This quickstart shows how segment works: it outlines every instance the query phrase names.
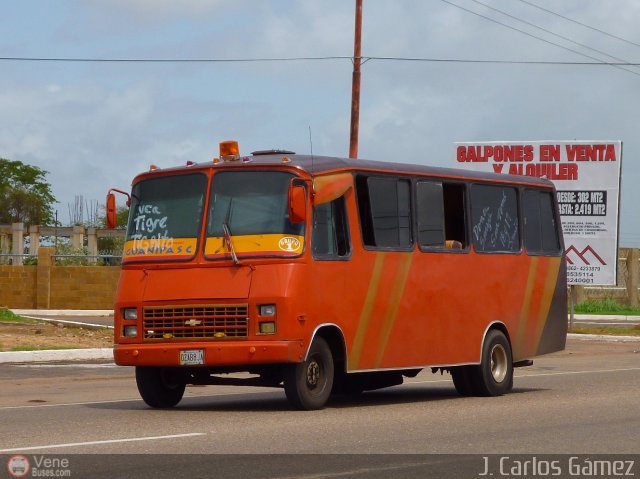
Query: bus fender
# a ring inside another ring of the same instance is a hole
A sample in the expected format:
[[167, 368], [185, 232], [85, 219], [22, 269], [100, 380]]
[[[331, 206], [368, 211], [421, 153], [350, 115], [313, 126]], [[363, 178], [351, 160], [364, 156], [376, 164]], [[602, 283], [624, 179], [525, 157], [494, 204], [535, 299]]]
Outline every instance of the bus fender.
[[486, 339], [486, 337], [490, 330], [496, 329], [502, 332], [506, 337], [513, 351], [513, 346], [511, 340], [510, 335], [507, 328], [505, 324], [501, 321], [493, 320], [487, 327], [484, 332], [482, 340], [480, 344], [479, 353], [479, 357], [481, 361], [482, 357], [482, 353], [483, 349]]
[[323, 323], [316, 326], [316, 327], [311, 335], [303, 360], [306, 361], [312, 344], [316, 336], [320, 336], [328, 343], [334, 358], [334, 363], [337, 364], [344, 363], [344, 367], [346, 368], [346, 345], [343, 332], [339, 326], [334, 323]]

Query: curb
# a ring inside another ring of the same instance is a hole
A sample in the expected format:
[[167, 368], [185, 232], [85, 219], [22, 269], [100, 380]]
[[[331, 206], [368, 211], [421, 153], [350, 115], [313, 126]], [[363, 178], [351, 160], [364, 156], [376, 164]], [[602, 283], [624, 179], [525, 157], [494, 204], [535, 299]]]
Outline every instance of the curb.
[[582, 334], [572, 333], [568, 333], [567, 336], [568, 339], [574, 339], [582, 341], [593, 341], [616, 342], [640, 342], [640, 336], [624, 336], [604, 335]]
[[8, 352], [0, 352], [0, 364], [9, 363], [23, 363], [44, 362], [67, 361], [104, 360], [109, 360], [113, 361], [113, 348], [96, 348], [94, 349], [77, 349], [55, 350], [22, 351]]
[[574, 320], [588, 320], [586, 321], [595, 320], [600, 320], [621, 321], [636, 322], [640, 322], [640, 316], [635, 315], [608, 315], [586, 314], [574, 314]]
[[57, 324], [68, 325], [82, 328], [87, 329], [97, 330], [104, 329], [114, 329], [114, 326], [97, 324], [75, 321], [56, 319], [58, 318], [48, 318], [40, 316], [32, 316], [25, 314], [19, 315], [25, 318], [39, 321], [53, 324]]
[[97, 317], [106, 316], [113, 316], [115, 310], [76, 310], [60, 309], [56, 310], [52, 309], [10, 309], [14, 314], [22, 316], [30, 316], [34, 315], [43, 316], [93, 316]]

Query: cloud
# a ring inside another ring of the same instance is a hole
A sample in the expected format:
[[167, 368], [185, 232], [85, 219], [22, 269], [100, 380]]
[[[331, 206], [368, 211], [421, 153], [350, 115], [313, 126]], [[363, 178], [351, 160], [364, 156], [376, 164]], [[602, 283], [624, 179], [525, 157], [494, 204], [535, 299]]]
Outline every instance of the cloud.
[[[130, 168], [136, 166], [135, 155], [145, 148], [144, 143], [139, 141], [139, 135], [153, 113], [152, 90], [143, 85], [115, 91], [106, 91], [93, 85], [82, 84], [70, 88], [56, 87], [52, 93], [51, 88], [15, 87], [0, 94], [0, 110], [4, 111], [0, 118], [0, 150], [4, 156], [40, 167], [50, 172], [48, 179], [52, 184], [55, 196], [60, 200], [63, 206], [77, 193], [89, 198], [101, 198], [110, 178], [128, 183], [133, 172]], [[130, 163], [124, 168], [120, 168], [122, 158]]]
[[172, 22], [182, 18], [195, 19], [200, 19], [204, 16], [211, 16], [212, 21], [216, 14], [225, 13], [227, 8], [237, 2], [230, 0], [181, 0], [177, 2], [173, 0], [110, 0], [106, 2], [102, 0], [82, 0], [83, 7], [91, 9], [102, 15], [115, 16], [128, 15], [135, 21], [150, 24]]
[[[27, 67], [5, 63], [0, 85], [0, 155], [22, 160], [49, 170], [56, 194], [63, 200], [77, 194], [100, 199], [109, 186], [126, 187], [133, 176], [153, 163], [163, 167], [191, 161], [205, 161], [216, 154], [218, 140], [239, 139], [242, 151], [278, 147], [310, 152], [309, 126], [315, 154], [348, 155], [351, 66], [349, 59], [323, 62], [234, 63], [212, 64], [37, 64]], [[640, 148], [635, 140], [640, 121], [633, 107], [639, 102], [638, 77], [611, 67], [545, 66], [451, 63], [372, 61], [363, 64], [360, 124], [360, 154], [371, 159], [451, 166], [454, 141], [567, 139], [624, 139], [623, 211], [640, 200], [640, 189], [627, 186], [640, 180], [640, 169], [632, 162]], [[150, 58], [244, 58], [349, 55], [353, 52], [354, 1], [309, 2], [256, 0], [248, 1], [90, 0], [72, 4], [74, 8], [49, 10], [39, 24], [26, 9], [5, 45], [44, 55]], [[451, 59], [583, 61], [583, 57], [496, 24], [441, 2], [369, 0], [364, 2], [363, 55]], [[551, 6], [563, 14], [633, 40], [637, 35], [636, 19], [640, 9], [636, 1], [618, 0], [614, 9], [601, 3], [574, 0]], [[622, 58], [636, 59], [637, 48], [518, 2], [492, 2], [494, 6]], [[569, 44], [494, 13], [469, 0], [455, 0], [459, 4], [559, 43]], [[640, 226], [627, 219], [622, 232], [630, 223], [640, 239]]]

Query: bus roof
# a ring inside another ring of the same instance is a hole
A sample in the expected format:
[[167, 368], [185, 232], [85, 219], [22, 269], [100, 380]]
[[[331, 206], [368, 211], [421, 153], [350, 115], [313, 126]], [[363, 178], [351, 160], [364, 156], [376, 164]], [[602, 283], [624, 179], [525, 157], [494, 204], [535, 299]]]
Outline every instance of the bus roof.
[[552, 187], [554, 183], [544, 178], [493, 173], [407, 163], [385, 162], [371, 160], [297, 154], [282, 150], [266, 150], [247, 156], [242, 156], [236, 161], [220, 161], [216, 163], [212, 161], [168, 168], [159, 168], [149, 172], [142, 173], [134, 179], [134, 183], [143, 177], [154, 176], [154, 173], [178, 173], [231, 167], [241, 169], [255, 167], [283, 167], [301, 170], [312, 176], [342, 171], [363, 171], [427, 176], [470, 181], [477, 180], [484, 181], [517, 183], [548, 187]]

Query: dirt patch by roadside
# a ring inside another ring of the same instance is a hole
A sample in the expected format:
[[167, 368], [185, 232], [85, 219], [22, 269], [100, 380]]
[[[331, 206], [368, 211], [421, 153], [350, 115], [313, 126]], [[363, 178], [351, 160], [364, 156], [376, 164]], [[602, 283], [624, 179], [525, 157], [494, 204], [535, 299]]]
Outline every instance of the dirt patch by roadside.
[[51, 349], [109, 348], [113, 346], [113, 329], [89, 329], [66, 325], [43, 322], [24, 323], [20, 322], [0, 322], [0, 351], [40, 350]]

